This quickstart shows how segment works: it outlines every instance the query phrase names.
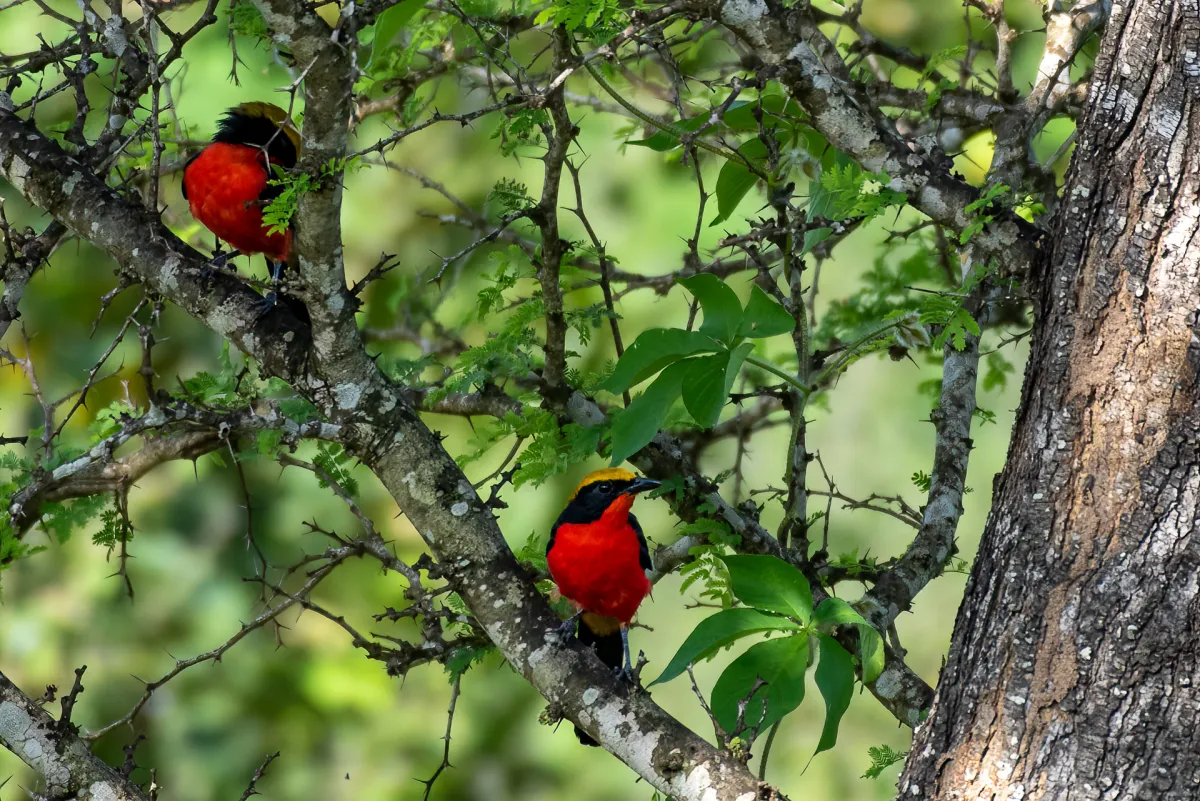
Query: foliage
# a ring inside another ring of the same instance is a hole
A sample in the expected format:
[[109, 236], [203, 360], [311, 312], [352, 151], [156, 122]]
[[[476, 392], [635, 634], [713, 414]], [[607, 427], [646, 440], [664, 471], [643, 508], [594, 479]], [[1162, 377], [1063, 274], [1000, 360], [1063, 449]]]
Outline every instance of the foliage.
[[502, 179], [497, 182], [488, 196], [489, 202], [495, 202], [508, 213], [520, 212], [526, 210], [534, 205], [534, 201], [529, 195], [525, 184], [509, 179]]
[[965, 244], [995, 219], [994, 214], [987, 213], [990, 209], [994, 205], [1010, 191], [1010, 187], [1004, 184], [996, 184], [988, 187], [984, 194], [979, 198], [966, 206], [965, 212], [972, 217], [972, 221], [961, 233], [959, 239], [960, 244]]
[[265, 21], [257, 7], [249, 0], [238, 0], [230, 5], [226, 13], [228, 17], [230, 30], [237, 35], [250, 37], [262, 41], [269, 40], [269, 30]]
[[535, 19], [535, 24], [553, 23], [581, 36], [600, 44], [606, 43], [621, 30], [625, 22], [625, 13], [617, 0], [557, 0], [540, 12]]
[[810, 215], [831, 220], [842, 220], [850, 218], [872, 219], [890, 207], [902, 206], [907, 200], [907, 194], [891, 189], [892, 179], [885, 173], [875, 174], [864, 171], [855, 162], [841, 156], [829, 169], [823, 171], [819, 180], [819, 189], [815, 189], [810, 199]]
[[358, 483], [352, 472], [354, 459], [343, 450], [339, 443], [318, 443], [317, 451], [313, 458], [313, 464], [325, 474], [318, 476], [319, 484], [322, 488], [327, 488], [330, 480], [335, 482], [350, 495], [354, 496], [358, 494]]
[[698, 331], [682, 329], [651, 329], [641, 334], [623, 355], [602, 388], [615, 393], [623, 392], [658, 373], [650, 387], [615, 418], [612, 425], [612, 464], [619, 464], [651, 441], [663, 424], [676, 401], [681, 398], [692, 419], [703, 428], [712, 427], [718, 420], [735, 379], [754, 346], [749, 340], [787, 333], [796, 325], [794, 319], [781, 305], [755, 286], [745, 309], [729, 286], [715, 276], [702, 274], [679, 281], [693, 294], [703, 310], [704, 320]]
[[[778, 78], [722, 28], [675, 16], [645, 22], [664, 7], [611, 0], [465, 0], [447, 5], [401, 2], [320, 7], [354, 69], [350, 156], [309, 174], [275, 168], [262, 213], [271, 231], [287, 231], [305, 197], [364, 168], [370, 175], [344, 183], [345, 262], [350, 282], [367, 273], [381, 247], [399, 254], [400, 269], [363, 283], [358, 322], [382, 373], [427, 408], [476, 392], [503, 410], [499, 416], [427, 417], [459, 464], [478, 468], [481, 489], [522, 561], [546, 593], [545, 525], [563, 501], [557, 479], [599, 458], [620, 464], [657, 439], [706, 477], [669, 477], [661, 494], [689, 522], [648, 532], [654, 542], [694, 537], [680, 572], [682, 592], [714, 610], [660, 675], [659, 682], [734, 646], [740, 650], [710, 690], [711, 708], [738, 755], [761, 733], [803, 704], [810, 675], [826, 708], [818, 752], [833, 746], [858, 676], [869, 681], [882, 669], [883, 639], [834, 593], [843, 579], [869, 581], [895, 559], [832, 507], [809, 503], [807, 524], [825, 523], [830, 555], [792, 552], [790, 560], [827, 558], [836, 575], [805, 574], [778, 559], [738, 554], [749, 548], [708, 495], [707, 478], [740, 513], [774, 527], [784, 498], [781, 421], [848, 414], [836, 392], [839, 376], [872, 353], [911, 360], [917, 390], [938, 394], [941, 351], [989, 335], [980, 388], [1001, 391], [1017, 370], [999, 325], [964, 301], [996, 273], [991, 264], [963, 277], [963, 245], [1012, 210], [1030, 220], [1046, 208], [1030, 184], [981, 188], [966, 230], [937, 229], [912, 209], [896, 175], [869, 171], [828, 141]], [[118, 146], [96, 172], [129, 197], [148, 194], [157, 165], [162, 219], [189, 245], [208, 241], [177, 200], [177, 176], [211, 121], [188, 115], [290, 90], [300, 109], [308, 69], [271, 35], [259, 6], [239, 0], [220, 4], [219, 24], [192, 42], [156, 88], [162, 125], [154, 132], [149, 94], [111, 135]], [[206, 456], [200, 468], [237, 461], [229, 471], [180, 470], [196, 486], [173, 497], [149, 479], [136, 486], [138, 547], [153, 553], [133, 565], [151, 571], [176, 530], [185, 546], [212, 541], [207, 509], [248, 506], [271, 573], [292, 547], [315, 560], [326, 545], [275, 531], [298, 498], [274, 482], [284, 455], [301, 448], [323, 477], [287, 470], [288, 482], [341, 486], [374, 521], [398, 559], [419, 559], [423, 543], [342, 444], [297, 440], [293, 427], [255, 431]], [[164, 345], [154, 353], [155, 393], [144, 394], [135, 351], [117, 350], [123, 364], [46, 450], [36, 428], [24, 455], [0, 451], [0, 504], [35, 477], [115, 436], [167, 399], [218, 412], [276, 409], [292, 424], [320, 419], [318, 408], [230, 346], [196, 332], [158, 288], [134, 284], [154, 310], [137, 312]], [[85, 528], [101, 551], [127, 546], [134, 531], [109, 494], [42, 505], [36, 534], [20, 539], [0, 515], [0, 570]], [[893, 116], [897, 129], [944, 130], [938, 102], [979, 90], [966, 76], [982, 47], [955, 44], [894, 73], [916, 103]], [[66, 70], [111, 94], [131, 83], [108, 79], [120, 59], [58, 56], [39, 73], [7, 86], [48, 134], [69, 147]], [[95, 308], [99, 271], [73, 248], [58, 249], [49, 287], [32, 286], [22, 310], [42, 348], [53, 332], [34, 296], [44, 292], [65, 330]], [[587, 427], [542, 392], [548, 327], [542, 275], [552, 243], [563, 255], [557, 267], [566, 327], [565, 383], [604, 409], [607, 420]], [[462, 597], [448, 591], [429, 602], [436, 617], [403, 619], [389, 635], [404, 642], [439, 631], [462, 639], [442, 662], [453, 681], [488, 657]], [[253, 546], [220, 554], [202, 602], [220, 605], [258, 571]], [[865, 463], [862, 478], [930, 488], [922, 458], [906, 447]], [[899, 385], [875, 383], [864, 393], [871, 404], [896, 406], [886, 425], [904, 437], [929, 408]], [[328, 592], [362, 617], [399, 591], [391, 572]], [[837, 40], [867, 100], [893, 69], [885, 57], [854, 55], [847, 35]], [[563, 136], [547, 84], [558, 75], [573, 125], [556, 188], [547, 145]], [[56, 336], [46, 386], [56, 389], [89, 368]], [[376, 674], [340, 676], [335, 700], [305, 697], [305, 705], [360, 703]], [[9, 384], [4, 401], [21, 431], [37, 421], [38, 405]], [[306, 639], [284, 631], [283, 640], [325, 688]], [[114, 118], [94, 97], [85, 132], [89, 141]], [[14, 52], [52, 53], [41, 29]], [[189, 618], [181, 630], [196, 626], [196, 649], [212, 648], [210, 632]], [[342, 499], [300, 495], [323, 516]], [[855, 423], [824, 450], [852, 451]], [[35, 230], [44, 224], [17, 202], [6, 208]], [[405, 697], [423, 727], [433, 702]], [[871, 750], [872, 768], [904, 756], [885, 748]], [[99, 327], [111, 334], [125, 313], [118, 302]], [[734, 413], [749, 421], [770, 404], [767, 416], [730, 435]], [[494, 670], [471, 673], [494, 701]], [[973, 432], [980, 433], [998, 414], [978, 407]], [[946, 45], [916, 36], [913, 55]], [[675, 286], [683, 286], [694, 313], [686, 321]], [[126, 453], [160, 436], [157, 431], [125, 443]], [[242, 88], [225, 79], [231, 65], [241, 69]], [[656, 590], [658, 605], [683, 606]], [[553, 244], [545, 220], [557, 214]], [[159, 25], [182, 30], [168, 13]], [[178, 40], [163, 36], [159, 56]]]
[[271, 196], [269, 201], [263, 208], [262, 213], [263, 223], [268, 232], [274, 234], [287, 232], [303, 196], [320, 188], [325, 181], [338, 178], [346, 172], [358, 166], [358, 162], [353, 159], [339, 159], [323, 166], [318, 175], [314, 176], [306, 173], [286, 169], [279, 165], [273, 165], [274, 176], [267, 182]]
[[[751, 646], [725, 669], [713, 687], [710, 706], [717, 721], [729, 736], [753, 738], [802, 704], [808, 667], [819, 653], [814, 681], [826, 705], [826, 716], [816, 753], [832, 748], [836, 742], [838, 726], [850, 702], [857, 667], [864, 682], [872, 682], [882, 673], [884, 656], [882, 638], [851, 606], [838, 598], [827, 597], [814, 609], [809, 581], [794, 566], [773, 556], [739, 554], [722, 556], [732, 593], [743, 606], [721, 610], [700, 622], [652, 684], [673, 680], [692, 665], [749, 636], [757, 634], [780, 635]], [[858, 650], [853, 658], [833, 636], [847, 626], [857, 634]]]
[[371, 54], [366, 67], [369, 72], [379, 61], [400, 32], [407, 26], [421, 7], [419, 0], [403, 0], [384, 11], [378, 16], [374, 26], [374, 36], [371, 49]]
[[504, 116], [491, 137], [500, 141], [499, 152], [504, 156], [512, 156], [518, 154], [522, 148], [536, 147], [542, 140], [542, 131], [550, 125], [549, 115], [542, 109], [517, 109]]
[[909, 755], [907, 751], [896, 751], [886, 744], [876, 747], [868, 747], [868, 755], [872, 763], [861, 778], [877, 779], [889, 767], [904, 760]]

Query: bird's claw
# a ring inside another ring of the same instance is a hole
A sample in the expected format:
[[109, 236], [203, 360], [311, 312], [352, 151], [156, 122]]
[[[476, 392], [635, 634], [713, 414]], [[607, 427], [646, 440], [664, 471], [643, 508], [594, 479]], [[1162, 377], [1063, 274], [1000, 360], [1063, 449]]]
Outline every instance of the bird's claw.
[[212, 258], [205, 263], [202, 269], [206, 276], [210, 276], [221, 271], [233, 268], [229, 261], [239, 255], [239, 251], [223, 251], [219, 250], [214, 253]]
[[636, 685], [634, 674], [629, 665], [622, 665], [613, 669], [613, 675], [617, 680], [630, 685]]
[[559, 636], [564, 641], [576, 635], [577, 625], [577, 618], [573, 616], [560, 623], [555, 629]]
[[273, 310], [278, 303], [278, 293], [273, 290], [262, 297], [257, 304], [259, 314], [264, 315]]

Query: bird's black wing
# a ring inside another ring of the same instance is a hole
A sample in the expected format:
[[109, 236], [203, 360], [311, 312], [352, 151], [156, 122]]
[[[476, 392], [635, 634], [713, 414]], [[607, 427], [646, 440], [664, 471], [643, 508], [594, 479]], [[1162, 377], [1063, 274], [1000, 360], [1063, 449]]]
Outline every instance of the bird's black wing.
[[185, 164], [183, 170], [183, 178], [181, 182], [182, 195], [185, 200], [188, 199], [186, 175], [187, 169], [199, 156], [201, 154], [198, 152], [190, 158], [188, 160]]
[[633, 514], [629, 514], [628, 519], [630, 524], [637, 534], [639, 545], [639, 562], [643, 569], [647, 571], [652, 571], [654, 567], [647, 540], [639, 523]]
[[567, 511], [564, 511], [554, 523], [550, 530], [550, 535], [546, 547], [546, 555], [548, 556], [555, 543], [556, 535], [560, 525], [565, 522], [569, 522]]

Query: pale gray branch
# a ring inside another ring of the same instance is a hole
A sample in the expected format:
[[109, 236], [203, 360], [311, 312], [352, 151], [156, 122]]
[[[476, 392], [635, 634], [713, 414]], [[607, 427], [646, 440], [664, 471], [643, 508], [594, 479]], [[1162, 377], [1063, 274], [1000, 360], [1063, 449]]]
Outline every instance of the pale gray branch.
[[39, 705], [27, 696], [1, 672], [0, 675], [0, 743], [41, 776], [46, 782], [45, 794], [52, 798], [70, 797], [83, 800], [104, 801], [148, 801], [148, 796], [126, 777], [91, 753], [86, 743], [67, 726], [61, 726]]

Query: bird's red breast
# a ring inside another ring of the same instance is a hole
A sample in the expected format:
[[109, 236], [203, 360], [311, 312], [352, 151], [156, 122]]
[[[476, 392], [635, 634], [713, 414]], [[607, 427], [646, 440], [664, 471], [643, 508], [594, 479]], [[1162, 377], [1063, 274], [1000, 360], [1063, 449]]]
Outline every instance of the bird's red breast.
[[287, 261], [291, 242], [291, 231], [268, 234], [263, 222], [261, 196], [270, 178], [261, 148], [215, 141], [206, 147], [185, 169], [183, 178], [192, 215], [219, 238], [244, 254], [262, 253], [276, 261]]
[[556, 530], [554, 543], [547, 555], [549, 570], [562, 595], [584, 610], [628, 623], [651, 588], [639, 558], [639, 540], [637, 532], [629, 522], [629, 512], [634, 500], [634, 495], [624, 495], [615, 499], [598, 520], [587, 523], [561, 523]]

